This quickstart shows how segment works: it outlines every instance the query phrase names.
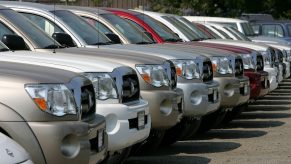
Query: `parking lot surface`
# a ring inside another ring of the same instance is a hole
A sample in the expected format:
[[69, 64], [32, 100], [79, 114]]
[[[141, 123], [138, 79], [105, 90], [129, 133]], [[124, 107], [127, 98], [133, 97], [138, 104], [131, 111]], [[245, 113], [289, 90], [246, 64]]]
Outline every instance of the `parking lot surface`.
[[222, 129], [214, 129], [205, 134], [196, 137], [188, 141], [181, 141], [169, 147], [157, 149], [158, 151], [147, 156], [143, 156], [131, 157], [127, 160], [126, 164], [165, 164], [185, 164], [190, 163], [205, 164], [209, 163], [218, 164], [223, 164], [227, 163], [232, 164], [250, 163], [263, 164], [280, 164], [291, 163], [291, 88], [291, 80], [289, 79], [283, 82], [278, 89], [269, 94], [262, 99], [255, 102], [248, 106], [248, 110], [242, 114], [239, 118], [233, 121]]

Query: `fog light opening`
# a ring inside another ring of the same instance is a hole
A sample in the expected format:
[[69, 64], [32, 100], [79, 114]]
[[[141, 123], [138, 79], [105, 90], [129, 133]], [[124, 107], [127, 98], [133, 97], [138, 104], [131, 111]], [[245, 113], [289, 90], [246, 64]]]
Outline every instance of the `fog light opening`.
[[228, 97], [229, 97], [233, 96], [235, 91], [234, 90], [234, 89], [231, 84], [227, 85], [226, 85], [224, 89], [224, 94]]
[[77, 156], [79, 154], [80, 150], [80, 144], [78, 140], [78, 137], [76, 135], [70, 134], [71, 135], [67, 135], [62, 141], [61, 147], [61, 151], [64, 156], [68, 158], [73, 158]]
[[197, 105], [201, 103], [202, 99], [202, 94], [201, 94], [197, 91], [195, 91], [191, 93], [190, 98], [190, 102], [195, 105]]
[[161, 103], [160, 108], [160, 112], [164, 115], [169, 115], [172, 111], [172, 107], [173, 109], [172, 104], [173, 103], [169, 100], [163, 100]]

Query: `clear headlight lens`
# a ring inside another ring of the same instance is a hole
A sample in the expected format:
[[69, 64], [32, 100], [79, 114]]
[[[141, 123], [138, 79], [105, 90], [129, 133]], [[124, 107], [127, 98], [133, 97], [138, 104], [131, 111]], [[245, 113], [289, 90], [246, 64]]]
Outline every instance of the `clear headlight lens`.
[[227, 57], [214, 57], [210, 60], [212, 61], [213, 71], [217, 71], [216, 72], [223, 75], [228, 74], [233, 74], [234, 70], [233, 72], [233, 67], [231, 63], [228, 59]]
[[272, 60], [270, 54], [266, 51], [262, 51], [261, 53], [263, 57], [264, 61], [264, 64], [267, 65], [272, 65]]
[[96, 98], [99, 100], [116, 99], [118, 98], [118, 96], [115, 82], [108, 73], [84, 73], [86, 74], [82, 74], [92, 81], [92, 83], [94, 87]]
[[243, 59], [244, 69], [256, 69], [256, 64], [253, 57], [249, 54], [244, 54], [246, 55], [241, 55], [242, 59]]
[[161, 65], [137, 65], [136, 68], [137, 69], [139, 73], [146, 82], [156, 87], [167, 86], [169, 86], [169, 80], [166, 72], [163, 66]]
[[76, 107], [76, 103], [74, 97], [72, 93], [65, 85], [61, 84], [27, 84], [26, 86], [25, 84], [25, 89], [30, 96], [38, 107], [43, 111], [56, 116], [63, 116], [69, 114], [77, 114], [78, 112]]
[[176, 68], [176, 73], [177, 75], [189, 80], [196, 79], [200, 79], [201, 77], [199, 69], [199, 67], [194, 60], [172, 60]]

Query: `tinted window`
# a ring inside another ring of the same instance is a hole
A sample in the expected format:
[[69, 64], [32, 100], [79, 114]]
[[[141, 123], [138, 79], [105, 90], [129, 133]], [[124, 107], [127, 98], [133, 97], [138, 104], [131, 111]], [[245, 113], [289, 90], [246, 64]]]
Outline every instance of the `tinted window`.
[[255, 35], [253, 30], [249, 23], [241, 23], [242, 28], [245, 35], [248, 36], [254, 36]]
[[42, 29], [51, 36], [52, 36], [53, 33], [58, 32], [65, 32], [62, 30], [54, 23], [41, 16], [36, 15], [32, 14], [24, 13], [22, 14], [27, 17], [29, 19], [39, 27]]
[[171, 30], [163, 24], [148, 16], [143, 14], [137, 14], [139, 15], [135, 15], [149, 25], [152, 29], [153, 28], [156, 33], [162, 38], [166, 41], [170, 39], [179, 40], [181, 39]]
[[179, 20], [184, 23], [191, 29], [195, 32], [196, 32], [197, 36], [198, 35], [200, 36], [198, 37], [205, 38], [205, 39], [209, 37], [203, 33], [200, 29], [196, 27], [193, 23], [182, 17], [180, 17]]
[[53, 13], [58, 17], [64, 21], [70, 28], [74, 30], [74, 32], [80, 36], [88, 45], [96, 45], [104, 43], [109, 43], [110, 41], [105, 35], [100, 32], [95, 28], [89, 24], [84, 20], [80, 17], [77, 16], [69, 11], [61, 10], [57, 10], [55, 11], [50, 11]]
[[89, 24], [97, 28], [98, 30], [99, 28], [99, 31], [105, 34], [113, 33], [111, 30], [102, 23], [94, 19], [86, 17], [83, 17]]
[[261, 25], [252, 25], [253, 30], [256, 35], [259, 35], [260, 31], [259, 32], [260, 26]]
[[43, 31], [27, 19], [22, 15], [11, 10], [1, 10], [1, 15], [3, 15], [5, 17], [25, 34], [36, 46], [35, 48], [46, 48], [51, 46], [52, 45], [60, 45], [54, 41], [54, 39], [49, 36]]
[[101, 16], [105, 19], [112, 25], [114, 26], [116, 30], [117, 30], [125, 36], [130, 42], [134, 44], [146, 42], [149, 43], [150, 43], [154, 42], [141, 31], [137, 28], [132, 25], [128, 22], [120, 17], [117, 16], [113, 14], [102, 14]]
[[291, 36], [291, 25], [289, 24], [287, 24], [288, 32], [289, 36]]
[[266, 36], [279, 37], [284, 37], [283, 29], [281, 25], [262, 25], [262, 35]]
[[3, 37], [3, 35], [8, 34], [13, 34], [15, 33], [11, 30], [5, 25], [1, 23], [0, 24], [0, 39], [4, 38]]

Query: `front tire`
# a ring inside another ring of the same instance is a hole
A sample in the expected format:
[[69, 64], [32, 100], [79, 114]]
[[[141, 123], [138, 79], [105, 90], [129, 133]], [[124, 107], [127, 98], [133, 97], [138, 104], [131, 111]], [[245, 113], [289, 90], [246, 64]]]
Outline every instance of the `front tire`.
[[204, 133], [208, 131], [213, 128], [217, 127], [223, 120], [226, 114], [226, 112], [224, 108], [219, 108], [218, 110], [210, 114], [206, 115], [202, 117], [200, 126], [198, 130], [197, 129], [197, 133]]

